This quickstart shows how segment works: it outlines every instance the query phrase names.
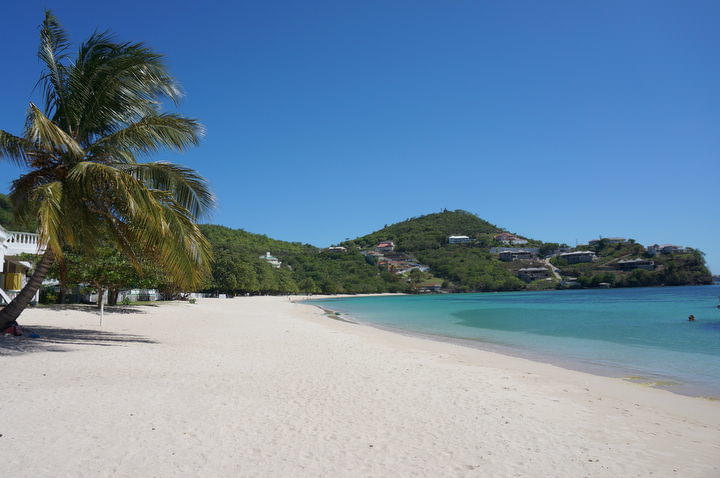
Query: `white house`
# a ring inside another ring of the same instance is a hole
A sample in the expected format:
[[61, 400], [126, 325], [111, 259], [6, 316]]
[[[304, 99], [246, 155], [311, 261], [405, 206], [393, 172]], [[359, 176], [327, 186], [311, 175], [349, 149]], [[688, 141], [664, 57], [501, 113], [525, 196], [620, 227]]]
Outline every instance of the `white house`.
[[471, 240], [468, 236], [462, 235], [451, 235], [453, 236], [449, 236], [448, 241], [449, 244], [469, 243]]
[[30, 254], [42, 254], [45, 249], [39, 245], [38, 234], [23, 232], [8, 231], [0, 225], [0, 303], [8, 302], [22, 289], [27, 282], [27, 275], [32, 266], [30, 262], [21, 260], [20, 255], [25, 253]]
[[273, 267], [276, 268], [280, 268], [282, 262], [280, 261], [275, 257], [270, 254], [270, 252], [266, 252], [266, 254], [264, 255], [259, 256], [259, 258], [264, 260], [268, 263]]

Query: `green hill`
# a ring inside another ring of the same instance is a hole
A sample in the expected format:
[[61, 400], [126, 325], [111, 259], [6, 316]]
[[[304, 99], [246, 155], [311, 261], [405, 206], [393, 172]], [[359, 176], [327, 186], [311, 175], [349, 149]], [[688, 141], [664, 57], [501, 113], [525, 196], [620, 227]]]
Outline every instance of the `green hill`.
[[377, 231], [342, 244], [347, 247], [371, 248], [381, 241], [394, 241], [399, 251], [415, 252], [420, 250], [437, 249], [447, 244], [449, 235], [466, 235], [476, 239], [476, 244], [489, 245], [492, 241], [492, 235], [502, 232], [500, 228], [466, 211], [457, 210], [430, 214], [409, 219], [383, 228]]
[[[202, 225], [201, 229], [212, 244], [215, 256], [212, 282], [207, 289], [225, 293], [275, 294], [282, 293], [361, 293], [404, 292], [408, 290], [406, 284], [398, 277], [381, 270], [369, 261], [357, 250], [342, 252], [325, 251], [310, 245], [276, 240], [260, 235], [216, 225]], [[280, 261], [279, 267], [275, 267], [259, 257], [268, 252]]]

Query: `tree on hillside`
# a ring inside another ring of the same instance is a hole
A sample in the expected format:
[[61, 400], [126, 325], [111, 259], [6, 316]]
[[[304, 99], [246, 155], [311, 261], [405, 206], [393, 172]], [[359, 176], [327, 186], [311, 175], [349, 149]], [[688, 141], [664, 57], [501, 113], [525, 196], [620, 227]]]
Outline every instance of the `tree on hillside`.
[[55, 17], [48, 10], [41, 26], [39, 56], [44, 66], [40, 81], [44, 94], [44, 111], [31, 102], [27, 113], [25, 130], [19, 137], [0, 129], [0, 156], [30, 170], [12, 183], [10, 197], [19, 220], [36, 217], [41, 241], [46, 249], [27, 284], [14, 300], [0, 312], [0, 330], [16, 319], [37, 291], [53, 260], [62, 258], [65, 246], [92, 250], [101, 240], [112, 245], [136, 262], [136, 251], [141, 252], [161, 266], [166, 274], [185, 287], [192, 288], [201, 282], [209, 270], [210, 247], [195, 222], [215, 202], [204, 179], [190, 169], [164, 162], [137, 163], [138, 156], [167, 148], [180, 151], [198, 143], [203, 128], [197, 121], [176, 114], [160, 112], [161, 102], [166, 99], [177, 103], [181, 95], [177, 85], [163, 64], [162, 57], [140, 43], [119, 43], [109, 33], [95, 33], [81, 45], [74, 59], [68, 56], [69, 41]]

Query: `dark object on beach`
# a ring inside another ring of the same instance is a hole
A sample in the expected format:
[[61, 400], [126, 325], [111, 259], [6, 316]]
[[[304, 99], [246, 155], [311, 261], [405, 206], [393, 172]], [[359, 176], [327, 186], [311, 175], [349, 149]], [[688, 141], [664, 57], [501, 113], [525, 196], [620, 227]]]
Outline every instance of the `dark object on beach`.
[[2, 332], [6, 335], [21, 336], [23, 335], [23, 330], [21, 326], [15, 321], [14, 321], [10, 323], [10, 325]]
[[691, 314], [688, 318], [688, 321], [695, 321], [695, 316]]

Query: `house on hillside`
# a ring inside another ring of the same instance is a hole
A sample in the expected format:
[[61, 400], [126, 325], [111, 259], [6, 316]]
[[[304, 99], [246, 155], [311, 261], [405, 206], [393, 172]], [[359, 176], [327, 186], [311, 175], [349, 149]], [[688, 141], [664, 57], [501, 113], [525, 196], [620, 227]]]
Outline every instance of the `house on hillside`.
[[7, 303], [26, 285], [32, 264], [19, 258], [23, 254], [42, 254], [46, 249], [39, 244], [39, 235], [34, 233], [8, 231], [0, 225], [0, 303]]
[[449, 244], [455, 244], [470, 243], [471, 241], [470, 237], [463, 235], [451, 235], [453, 236], [449, 236], [448, 241]]
[[654, 261], [650, 260], [643, 259], [637, 258], [639, 259], [625, 260], [621, 260], [617, 262], [617, 267], [621, 270], [626, 270], [624, 271], [639, 269], [649, 270], [651, 271], [655, 269], [655, 265]]
[[282, 263], [281, 261], [280, 261], [275, 257], [270, 254], [270, 252], [266, 252], [266, 254], [264, 255], [259, 256], [259, 258], [264, 260], [273, 267], [276, 268], [280, 268]]
[[499, 260], [506, 262], [512, 262], [520, 260], [530, 260], [537, 256], [530, 251], [526, 250], [520, 250], [512, 251], [508, 250], [506, 251], [501, 251], [499, 254]]
[[510, 251], [511, 252], [519, 252], [526, 251], [530, 252], [534, 255], [539, 255], [540, 248], [527, 247], [523, 248], [503, 247], [491, 247], [488, 251], [492, 254], [499, 254], [502, 252]]
[[436, 280], [429, 280], [422, 283], [418, 284], [417, 291], [421, 293], [437, 293], [441, 291], [442, 285], [442, 281]]
[[384, 242], [380, 242], [375, 248], [375, 251], [380, 252], [390, 252], [394, 251], [395, 247], [395, 246], [394, 242], [390, 241], [382, 241]]
[[346, 252], [347, 250], [345, 247], [341, 246], [332, 246], [327, 249], [330, 252]]
[[521, 245], [529, 243], [527, 240], [518, 237], [510, 233], [504, 232], [494, 236], [495, 240], [503, 244], [510, 245]]
[[517, 273], [519, 278], [524, 281], [529, 282], [540, 279], [544, 279], [549, 277], [550, 273], [548, 269], [541, 267], [537, 267], [535, 268], [525, 268], [519, 269]]
[[650, 256], [654, 256], [660, 253], [665, 254], [671, 254], [687, 252], [685, 247], [669, 244], [660, 245], [656, 244], [647, 247], [647, 252]]
[[559, 254], [559, 258], [565, 260], [569, 264], [583, 263], [596, 261], [597, 259], [595, 252], [591, 251], [577, 251], [575, 252], [571, 252]]

